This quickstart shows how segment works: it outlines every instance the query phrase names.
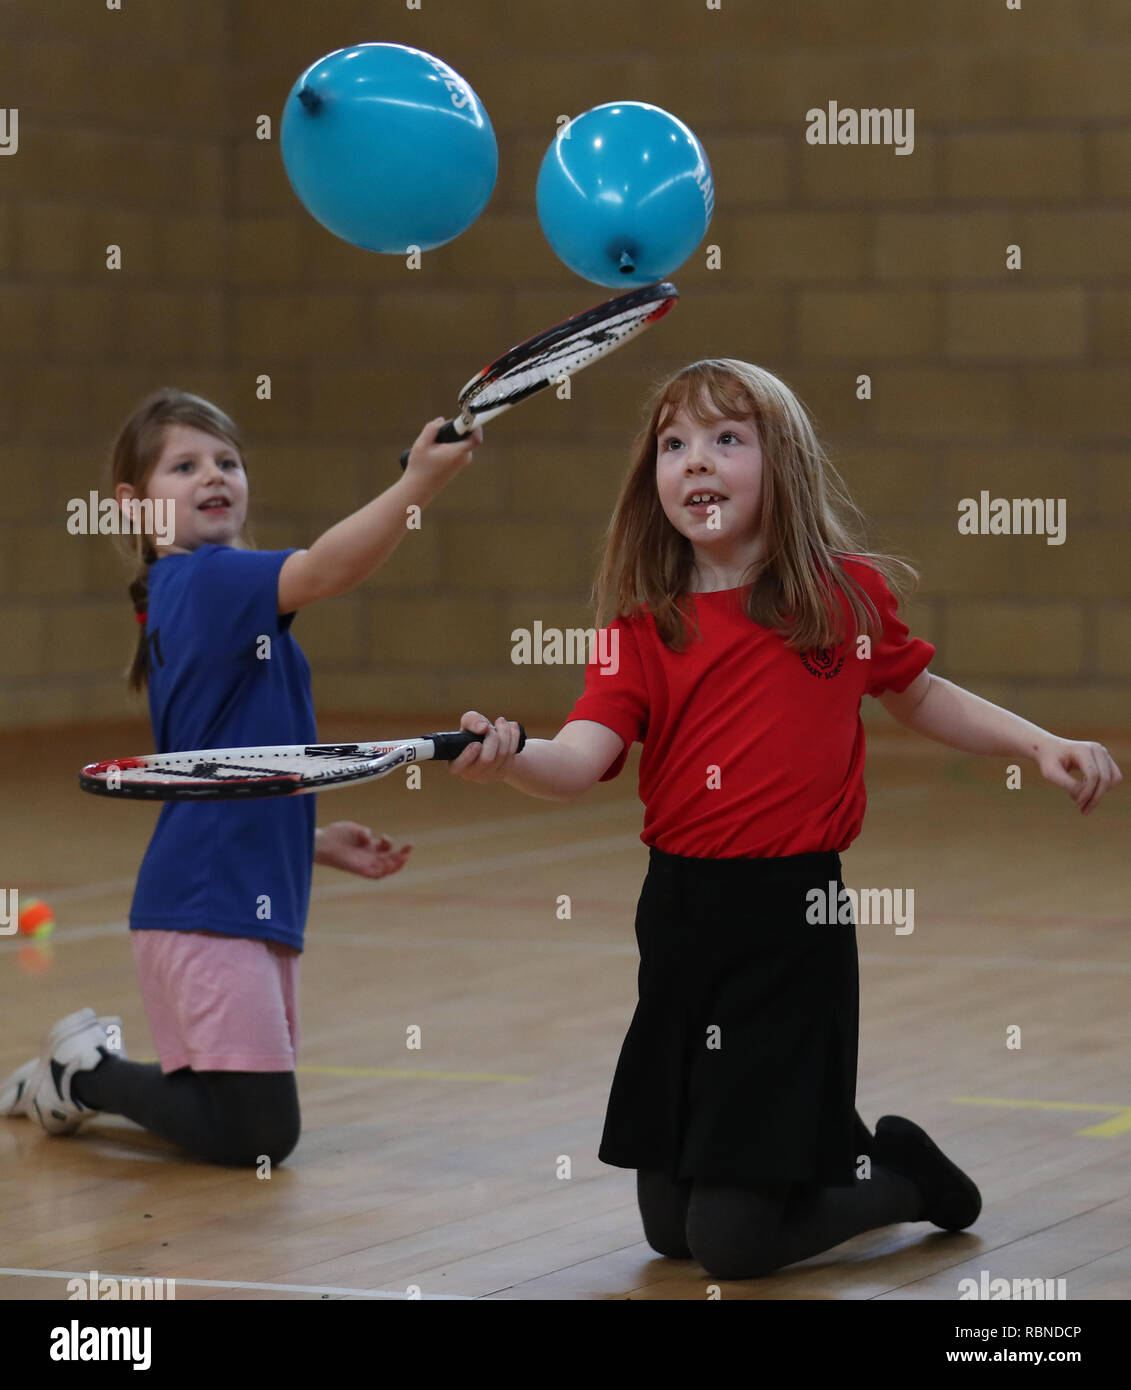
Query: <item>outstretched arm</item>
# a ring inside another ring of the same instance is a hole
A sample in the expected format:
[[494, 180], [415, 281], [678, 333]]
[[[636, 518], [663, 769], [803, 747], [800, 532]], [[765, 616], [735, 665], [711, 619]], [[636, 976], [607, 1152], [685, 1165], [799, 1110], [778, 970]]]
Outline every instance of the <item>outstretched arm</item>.
[[[1093, 810], [1107, 790], [1122, 781], [1121, 771], [1101, 744], [1062, 739], [942, 678], [923, 671], [903, 693], [886, 692], [878, 698], [896, 721], [934, 740], [965, 752], [982, 755], [1033, 759], [1045, 778], [1071, 792], [1083, 815]], [[1071, 775], [1073, 768], [1081, 774], [1079, 780]]]
[[413, 505], [423, 508], [470, 460], [474, 449], [483, 439], [479, 429], [455, 444], [439, 445], [433, 440], [444, 420], [440, 417], [426, 424], [413, 445], [404, 474], [376, 498], [323, 533], [307, 550], [297, 550], [287, 557], [278, 574], [278, 612], [283, 615], [351, 590], [384, 564], [406, 534], [406, 510]]
[[471, 744], [450, 767], [451, 772], [473, 782], [506, 781], [509, 785], [534, 797], [571, 802], [597, 782], [625, 745], [623, 739], [607, 727], [592, 721], [578, 720], [566, 724], [552, 740], [528, 739], [521, 754], [516, 755], [518, 726], [501, 718], [493, 725], [477, 711], [465, 712], [460, 728], [487, 735], [482, 743]]

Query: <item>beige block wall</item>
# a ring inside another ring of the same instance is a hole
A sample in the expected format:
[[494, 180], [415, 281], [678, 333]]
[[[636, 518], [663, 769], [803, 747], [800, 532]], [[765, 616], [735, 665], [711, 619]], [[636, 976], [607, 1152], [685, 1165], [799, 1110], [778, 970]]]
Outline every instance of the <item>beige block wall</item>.
[[[140, 396], [167, 382], [214, 397], [246, 431], [255, 533], [261, 546], [303, 545], [397, 477], [397, 454], [484, 361], [515, 340], [607, 294], [564, 269], [543, 241], [534, 212], [534, 179], [557, 118], [615, 98], [655, 101], [690, 122], [706, 145], [717, 180], [717, 212], [707, 240], [722, 247], [722, 270], [707, 271], [701, 249], [677, 275], [684, 299], [667, 323], [576, 382], [573, 401], [537, 400], [488, 428], [488, 444], [378, 576], [295, 623], [313, 665], [319, 710], [355, 713], [362, 727], [394, 714], [450, 723], [468, 703], [536, 722], [561, 718], [581, 687], [576, 668], [516, 668], [509, 660], [514, 627], [588, 625], [591, 571], [642, 404], [653, 380], [700, 355], [744, 355], [783, 376], [809, 405], [832, 458], [870, 519], [874, 544], [910, 558], [922, 575], [907, 621], [938, 648], [933, 669], [1068, 733], [1126, 727], [1131, 617], [1126, 531], [1131, 504], [1131, 211], [1131, 23], [1125, 3], [895, 5], [878, 0], [725, 1], [717, 12], [696, 0], [423, 0], [420, 8], [358, 0], [170, 0], [111, 11], [85, 0], [7, 0], [0, 105], [19, 110], [20, 150], [0, 162], [0, 728], [114, 718], [142, 708], [117, 679], [137, 636], [110, 541], [66, 534], [66, 501], [99, 487], [113, 434]], [[499, 135], [500, 177], [489, 209], [462, 238], [425, 256], [420, 272], [339, 242], [307, 216], [289, 189], [276, 140], [254, 138], [259, 114], [275, 119], [298, 72], [331, 48], [381, 39], [435, 51], [473, 83]], [[957, 503], [980, 493], [1066, 498], [1068, 541], [958, 534]], [[807, 145], [805, 111], [835, 99], [842, 107], [914, 107], [916, 150]], [[258, 374], [271, 374], [273, 400], [255, 400]], [[122, 247], [122, 270], [105, 269], [107, 245]], [[871, 400], [856, 399], [859, 375], [871, 377]], [[1022, 269], [1005, 269], [1011, 245], [1021, 247]]]

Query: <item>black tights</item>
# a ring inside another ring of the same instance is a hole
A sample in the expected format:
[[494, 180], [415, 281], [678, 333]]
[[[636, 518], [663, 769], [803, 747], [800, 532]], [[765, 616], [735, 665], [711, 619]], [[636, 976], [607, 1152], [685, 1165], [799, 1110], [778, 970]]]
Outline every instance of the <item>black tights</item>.
[[780, 1268], [826, 1250], [865, 1231], [898, 1222], [922, 1219], [922, 1199], [916, 1186], [903, 1176], [873, 1163], [869, 1179], [858, 1178], [852, 1187], [806, 1187], [785, 1183], [740, 1185], [695, 1179], [677, 1183], [661, 1172], [637, 1171], [637, 1193], [647, 1241], [659, 1254], [680, 1259], [695, 1258], [712, 1277], [722, 1280], [739, 1280], [766, 1276]]
[[75, 1074], [71, 1093], [85, 1106], [126, 1117], [199, 1158], [228, 1166], [254, 1167], [266, 1156], [274, 1166], [293, 1151], [300, 1135], [300, 1116], [295, 1073], [251, 1072], [197, 1072], [187, 1067], [165, 1075], [158, 1064], [132, 1062], [104, 1052], [104, 1060], [94, 1069]]

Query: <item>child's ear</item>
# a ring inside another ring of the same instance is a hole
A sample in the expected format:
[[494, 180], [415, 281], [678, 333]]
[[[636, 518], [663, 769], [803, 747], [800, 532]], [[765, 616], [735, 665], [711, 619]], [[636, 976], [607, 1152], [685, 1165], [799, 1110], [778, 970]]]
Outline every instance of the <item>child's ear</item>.
[[118, 483], [115, 487], [115, 498], [120, 503], [138, 495], [132, 485], [125, 483]]

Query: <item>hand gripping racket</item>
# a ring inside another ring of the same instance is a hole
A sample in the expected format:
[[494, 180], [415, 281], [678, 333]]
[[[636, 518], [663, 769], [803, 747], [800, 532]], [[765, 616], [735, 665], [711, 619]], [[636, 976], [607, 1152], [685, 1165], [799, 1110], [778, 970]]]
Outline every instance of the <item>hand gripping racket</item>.
[[[453, 761], [473, 742], [482, 742], [485, 736], [461, 730], [399, 741], [203, 750], [146, 755], [88, 764], [79, 771], [79, 788], [93, 794], [137, 800], [229, 800], [299, 795], [381, 778], [404, 765], [428, 760]], [[524, 747], [527, 734], [520, 724], [519, 751]]]
[[[513, 347], [482, 370], [466, 384], [458, 396], [459, 414], [439, 428], [435, 442], [454, 443], [487, 421], [553, 383], [580, 370], [612, 352], [669, 312], [680, 296], [674, 284], [664, 281], [641, 287], [579, 313]], [[401, 468], [407, 467], [409, 449], [401, 455]]]

